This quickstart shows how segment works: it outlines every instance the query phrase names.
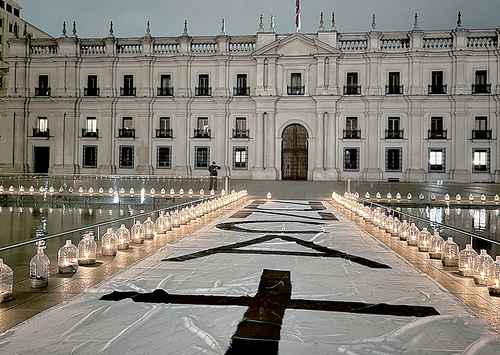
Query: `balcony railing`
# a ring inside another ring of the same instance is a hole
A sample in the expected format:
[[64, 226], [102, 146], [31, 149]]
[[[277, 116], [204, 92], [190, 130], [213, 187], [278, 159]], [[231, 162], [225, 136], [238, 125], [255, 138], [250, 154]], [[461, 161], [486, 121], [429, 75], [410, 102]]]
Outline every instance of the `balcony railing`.
[[98, 138], [99, 136], [98, 132], [100, 132], [96, 129], [97, 130], [82, 129], [82, 137], [89, 138]]
[[98, 88], [84, 88], [84, 96], [100, 96], [100, 89]]
[[119, 129], [119, 137], [122, 138], [135, 138], [135, 129], [123, 128], [121, 129]]
[[385, 94], [388, 95], [402, 95], [403, 93], [404, 86], [402, 85], [386, 85], [385, 88]]
[[440, 94], [447, 94], [447, 85], [429, 85], [428, 88], [428, 93], [429, 95]]
[[343, 131], [343, 138], [346, 139], [360, 139], [361, 137], [361, 130], [346, 129], [344, 130]]
[[172, 138], [173, 136], [173, 130], [171, 129], [156, 129], [156, 138]]
[[211, 129], [194, 129], [194, 133], [193, 137], [196, 138], [210, 138], [211, 136]]
[[288, 86], [287, 89], [287, 94], [290, 95], [304, 95], [305, 91], [305, 86]]
[[490, 129], [486, 130], [472, 130], [472, 139], [479, 140], [491, 140], [492, 138], [492, 130]]
[[136, 96], [136, 88], [134, 87], [130, 87], [128, 88], [120, 88], [120, 95], [123, 96]]
[[491, 84], [473, 84], [472, 87], [472, 94], [490, 94], [491, 92]]
[[361, 95], [361, 85], [348, 85], [344, 86], [343, 94], [345, 95]]
[[51, 88], [35, 88], [35, 96], [51, 96]]
[[212, 96], [212, 88], [210, 87], [196, 87], [195, 90], [195, 96]]
[[403, 139], [404, 130], [385, 130], [385, 139]]
[[250, 88], [248, 87], [234, 87], [233, 90], [233, 96], [250, 96]]
[[38, 137], [49, 138], [50, 136], [50, 130], [48, 129], [41, 130], [40, 128], [33, 128], [33, 137]]
[[249, 138], [249, 130], [247, 129], [233, 129], [233, 138]]
[[447, 139], [447, 130], [428, 130], [428, 139]]
[[174, 88], [172, 87], [158, 87], [157, 90], [157, 96], [174, 96]]

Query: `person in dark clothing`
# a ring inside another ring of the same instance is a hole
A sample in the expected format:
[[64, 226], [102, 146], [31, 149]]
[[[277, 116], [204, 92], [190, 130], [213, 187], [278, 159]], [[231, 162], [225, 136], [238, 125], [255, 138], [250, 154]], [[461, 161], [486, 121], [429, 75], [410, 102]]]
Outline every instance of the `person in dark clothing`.
[[210, 177], [210, 185], [209, 189], [210, 191], [212, 190], [217, 191], [217, 178], [218, 174], [217, 170], [219, 170], [222, 168], [221, 167], [217, 165], [215, 161], [211, 161], [213, 162], [209, 165], [208, 169]]

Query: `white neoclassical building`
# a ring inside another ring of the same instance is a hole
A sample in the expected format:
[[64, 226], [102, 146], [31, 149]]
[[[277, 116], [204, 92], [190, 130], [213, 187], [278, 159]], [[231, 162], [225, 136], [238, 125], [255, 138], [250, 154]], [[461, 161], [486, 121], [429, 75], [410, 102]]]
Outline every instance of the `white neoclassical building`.
[[190, 36], [186, 28], [180, 37], [152, 37], [148, 26], [145, 36], [134, 38], [115, 38], [112, 28], [106, 38], [77, 38], [76, 31], [54, 39], [13, 38], [9, 43], [7, 59], [9, 69], [6, 89], [0, 99], [0, 172], [17, 172], [103, 174], [206, 175], [209, 162], [216, 160], [222, 172], [234, 178], [332, 180], [344, 179], [418, 181], [500, 181], [500, 146], [497, 141], [500, 115], [500, 63], [499, 30], [475, 30], [463, 28], [459, 20], [456, 28], [450, 31], [422, 31], [417, 24], [408, 32], [379, 32], [374, 24], [370, 33], [339, 33], [334, 22], [326, 28], [322, 20], [317, 33], [277, 34], [273, 25], [264, 30], [263, 20], [256, 35], [230, 36], [223, 31], [217, 36]]

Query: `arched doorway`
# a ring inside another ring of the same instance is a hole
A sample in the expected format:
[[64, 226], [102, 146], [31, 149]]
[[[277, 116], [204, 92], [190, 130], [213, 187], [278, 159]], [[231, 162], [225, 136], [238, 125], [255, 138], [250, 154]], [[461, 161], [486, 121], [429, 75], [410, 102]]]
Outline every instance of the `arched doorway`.
[[282, 134], [282, 155], [281, 164], [282, 180], [307, 180], [308, 166], [308, 134], [306, 129], [300, 124], [291, 124], [285, 128]]

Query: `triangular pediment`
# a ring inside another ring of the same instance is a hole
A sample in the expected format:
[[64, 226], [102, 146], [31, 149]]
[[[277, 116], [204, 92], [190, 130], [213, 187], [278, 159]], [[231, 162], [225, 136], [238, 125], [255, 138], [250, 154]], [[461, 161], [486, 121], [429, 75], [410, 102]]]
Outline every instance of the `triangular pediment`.
[[253, 56], [301, 56], [337, 54], [338, 50], [319, 40], [311, 38], [299, 33], [295, 33], [288, 36], [274, 41], [254, 52]]

